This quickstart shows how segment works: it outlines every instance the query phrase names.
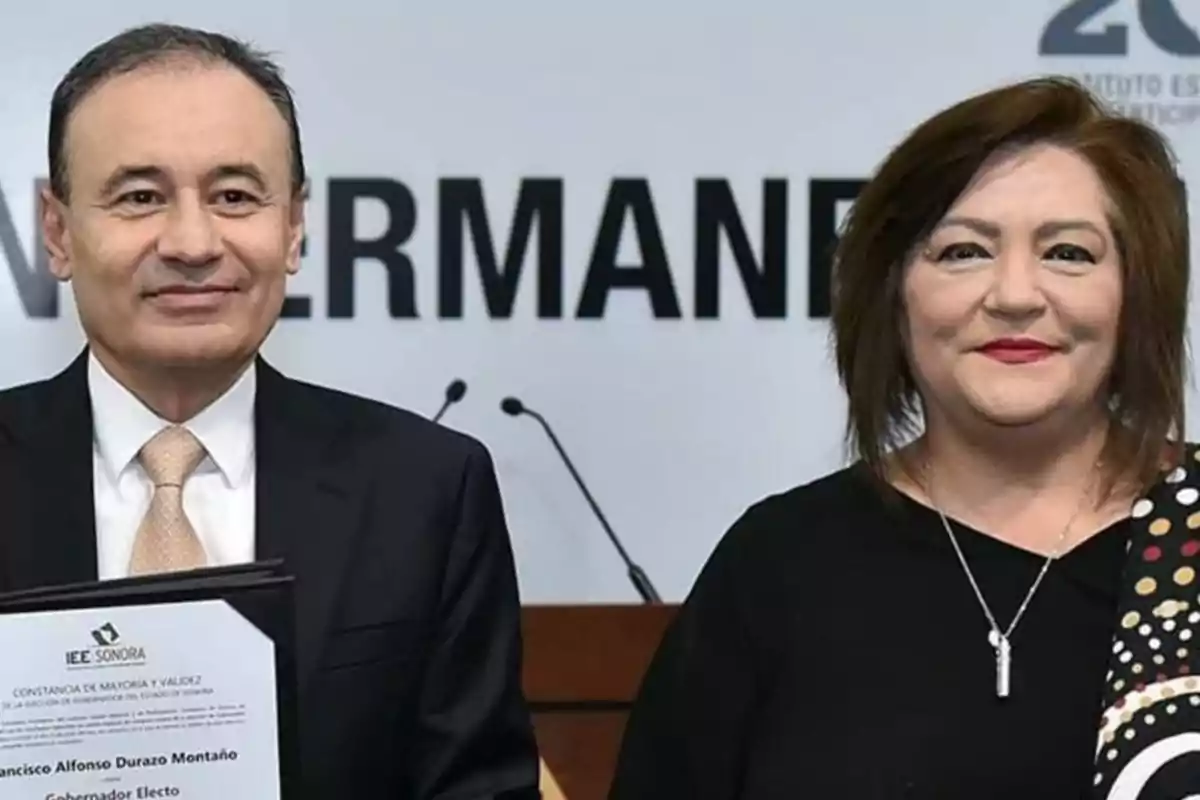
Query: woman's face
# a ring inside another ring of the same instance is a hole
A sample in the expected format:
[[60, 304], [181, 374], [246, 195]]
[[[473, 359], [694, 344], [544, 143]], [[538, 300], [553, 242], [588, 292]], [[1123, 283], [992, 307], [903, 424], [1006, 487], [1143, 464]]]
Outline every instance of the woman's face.
[[1052, 416], [1064, 418], [1102, 403], [1116, 347], [1122, 296], [1122, 270], [1108, 216], [1110, 205], [1099, 176], [1085, 159], [1066, 149], [1042, 144], [1008, 154], [985, 166], [909, 260], [904, 285], [909, 360], [928, 413], [1009, 427], [1033, 425]]

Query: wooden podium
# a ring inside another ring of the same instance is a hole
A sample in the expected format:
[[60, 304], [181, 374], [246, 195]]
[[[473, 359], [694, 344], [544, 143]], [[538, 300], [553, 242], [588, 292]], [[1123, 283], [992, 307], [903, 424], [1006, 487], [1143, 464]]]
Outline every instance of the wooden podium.
[[646, 669], [677, 606], [665, 605], [562, 605], [524, 606], [523, 613], [524, 664], [523, 685], [533, 716], [542, 758], [568, 800], [604, 800], [609, 790], [628, 711], [636, 695]]

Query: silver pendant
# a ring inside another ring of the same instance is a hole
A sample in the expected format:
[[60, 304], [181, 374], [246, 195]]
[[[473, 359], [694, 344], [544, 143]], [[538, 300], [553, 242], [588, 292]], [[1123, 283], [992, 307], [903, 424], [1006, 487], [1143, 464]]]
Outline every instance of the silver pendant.
[[1011, 645], [1007, 637], [994, 629], [989, 632], [988, 641], [996, 652], [996, 693], [999, 698], [1008, 698], [1010, 691]]

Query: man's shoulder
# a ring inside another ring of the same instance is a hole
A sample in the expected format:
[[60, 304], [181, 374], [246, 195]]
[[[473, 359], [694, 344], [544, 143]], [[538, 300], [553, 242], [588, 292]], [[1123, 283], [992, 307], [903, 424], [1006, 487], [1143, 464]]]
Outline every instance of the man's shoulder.
[[482, 442], [470, 435], [442, 425], [410, 410], [379, 399], [287, 376], [285, 380], [288, 391], [314, 413], [343, 428], [352, 439], [371, 442], [393, 452], [418, 454], [423, 458], [448, 458], [456, 461], [489, 456]]
[[[22, 383], [0, 389], [0, 427], [16, 432], [33, 423], [47, 409], [49, 401], [56, 396], [55, 388], [62, 379], [62, 374]], [[87, 403], [86, 397], [80, 397], [78, 402]]]
[[48, 391], [54, 378], [44, 378], [38, 380], [21, 383], [6, 387], [0, 389], [0, 409], [10, 409], [27, 406], [31, 403], [35, 402]]

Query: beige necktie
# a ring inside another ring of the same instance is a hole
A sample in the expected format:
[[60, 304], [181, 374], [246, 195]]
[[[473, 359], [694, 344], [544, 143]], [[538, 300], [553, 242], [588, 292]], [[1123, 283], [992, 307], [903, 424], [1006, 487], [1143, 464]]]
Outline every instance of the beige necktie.
[[162, 430], [143, 447], [138, 457], [155, 487], [148, 510], [138, 530], [134, 544], [129, 569], [131, 575], [168, 572], [199, 568], [206, 565], [207, 559], [202, 545], [183, 509], [182, 496], [184, 482], [205, 456], [204, 446], [187, 429], [180, 426], [172, 426]]

